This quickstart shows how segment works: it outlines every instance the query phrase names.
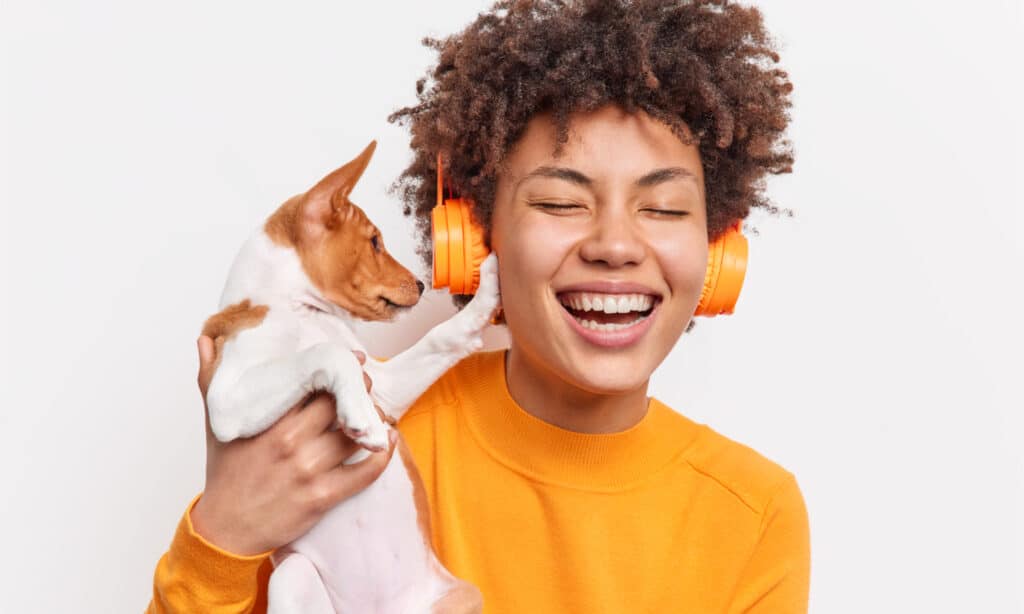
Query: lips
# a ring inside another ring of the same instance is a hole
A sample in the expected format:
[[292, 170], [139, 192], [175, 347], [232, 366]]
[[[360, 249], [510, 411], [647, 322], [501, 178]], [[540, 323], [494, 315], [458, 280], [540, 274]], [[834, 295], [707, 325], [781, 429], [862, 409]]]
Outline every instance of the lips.
[[384, 296], [380, 295], [375, 303], [370, 308], [373, 314], [372, 316], [365, 318], [369, 320], [390, 321], [400, 313], [411, 308], [414, 305], [405, 305], [395, 302]]
[[419, 297], [417, 296], [410, 302], [405, 303], [397, 302], [382, 294], [377, 298], [384, 303], [385, 308], [397, 310], [411, 308], [418, 303]]
[[[568, 325], [575, 332], [584, 340], [593, 345], [606, 348], [625, 348], [638, 342], [651, 327], [657, 315], [660, 302], [656, 304], [647, 315], [633, 313], [634, 320], [627, 322], [609, 322], [599, 323], [594, 320], [579, 318], [565, 308], [561, 310]], [[617, 316], [604, 316], [609, 317], [625, 316], [631, 317], [630, 314], [617, 314]]]
[[565, 285], [554, 290], [556, 294], [575, 292], [586, 292], [616, 294], [644, 294], [656, 297], [661, 299], [661, 293], [644, 284], [630, 281], [618, 280], [596, 280]]
[[661, 295], [647, 287], [629, 282], [592, 282], [566, 287], [557, 292], [556, 296], [565, 313], [570, 327], [588, 342], [604, 347], [623, 347], [636, 342], [649, 328], [657, 307], [661, 300]]

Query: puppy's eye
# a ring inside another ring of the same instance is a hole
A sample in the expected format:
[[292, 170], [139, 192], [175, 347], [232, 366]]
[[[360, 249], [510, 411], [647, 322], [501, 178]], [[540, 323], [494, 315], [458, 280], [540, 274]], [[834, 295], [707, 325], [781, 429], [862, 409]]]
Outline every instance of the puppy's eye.
[[371, 244], [375, 251], [380, 252], [382, 247], [380, 240], [378, 235], [373, 235], [370, 240]]

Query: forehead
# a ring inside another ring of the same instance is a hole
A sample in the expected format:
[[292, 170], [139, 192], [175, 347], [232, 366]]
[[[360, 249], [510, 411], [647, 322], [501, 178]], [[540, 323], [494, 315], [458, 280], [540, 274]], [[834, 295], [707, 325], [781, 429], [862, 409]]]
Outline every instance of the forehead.
[[684, 144], [672, 131], [670, 127], [642, 112], [627, 113], [618, 107], [610, 105], [593, 111], [573, 114], [569, 119], [568, 138], [559, 156], [554, 155], [558, 127], [551, 113], [536, 114], [528, 123], [523, 134], [510, 150], [500, 181], [507, 181], [513, 184], [539, 166], [555, 165], [573, 168], [599, 181], [632, 180], [658, 168], [680, 167], [691, 171], [703, 185], [703, 171], [697, 146]]
[[350, 202], [351, 210], [349, 223], [345, 225], [349, 230], [367, 235], [373, 234], [376, 229], [376, 227], [365, 213], [362, 208]]

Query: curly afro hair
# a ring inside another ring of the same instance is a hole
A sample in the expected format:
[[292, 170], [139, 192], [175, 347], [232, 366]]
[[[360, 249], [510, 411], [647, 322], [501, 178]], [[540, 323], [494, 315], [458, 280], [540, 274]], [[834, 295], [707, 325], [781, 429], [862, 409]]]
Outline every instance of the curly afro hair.
[[758, 9], [739, 6], [726, 0], [513, 0], [497, 2], [462, 31], [443, 39], [425, 38], [423, 44], [439, 52], [436, 66], [415, 84], [419, 103], [393, 112], [388, 122], [409, 122], [414, 159], [392, 186], [404, 202], [404, 214], [415, 216], [420, 242], [418, 253], [430, 267], [430, 212], [436, 201], [436, 156], [442, 153], [447, 177], [458, 193], [474, 202], [473, 218], [489, 232], [498, 174], [505, 157], [534, 114], [550, 111], [558, 126], [556, 157], [567, 140], [570, 114], [615, 104], [629, 112], [642, 111], [668, 125], [686, 145], [696, 142], [704, 169], [709, 242], [715, 240], [733, 223], [747, 216], [751, 207], [761, 207], [776, 215], [780, 211], [763, 195], [765, 174], [792, 173], [793, 156], [790, 142], [781, 138], [788, 124], [792, 86], [785, 71], [773, 67], [780, 59]]

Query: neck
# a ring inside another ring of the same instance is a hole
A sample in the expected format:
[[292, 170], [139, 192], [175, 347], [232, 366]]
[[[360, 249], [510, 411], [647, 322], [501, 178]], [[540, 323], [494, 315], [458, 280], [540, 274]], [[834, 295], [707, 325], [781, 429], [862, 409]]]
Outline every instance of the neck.
[[628, 429], [640, 422], [646, 414], [649, 402], [647, 395], [648, 380], [636, 389], [618, 393], [597, 393], [581, 389], [570, 384], [556, 374], [532, 362], [512, 343], [506, 356], [505, 375], [510, 395], [521, 408], [540, 420], [570, 431], [595, 434], [620, 432]]
[[293, 247], [274, 242], [263, 229], [258, 229], [248, 238], [234, 259], [220, 303], [222, 307], [247, 298], [258, 304], [283, 305], [297, 309], [304, 304], [344, 319], [349, 324], [352, 318], [349, 314], [322, 298], [304, 271], [298, 255]]

